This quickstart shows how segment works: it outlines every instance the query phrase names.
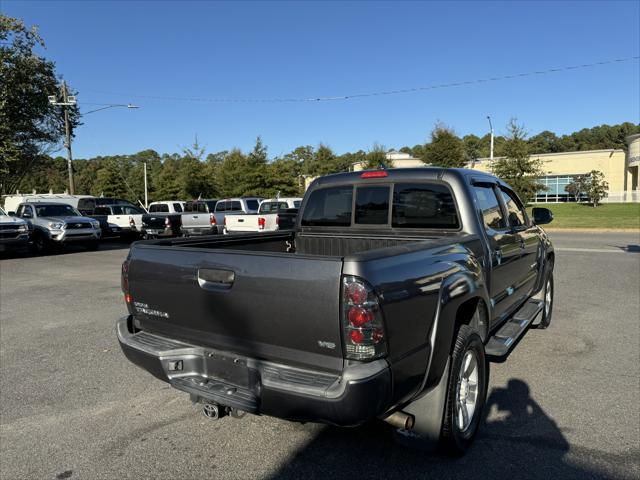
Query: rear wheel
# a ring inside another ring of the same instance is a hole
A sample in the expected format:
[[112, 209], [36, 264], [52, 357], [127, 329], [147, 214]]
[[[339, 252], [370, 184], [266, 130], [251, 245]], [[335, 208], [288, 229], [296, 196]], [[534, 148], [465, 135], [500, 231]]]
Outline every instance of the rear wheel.
[[442, 430], [441, 441], [446, 450], [458, 454], [464, 453], [471, 446], [479, 426], [486, 398], [489, 375], [489, 366], [485, 356], [483, 343], [481, 338], [469, 325], [462, 325], [458, 332], [452, 355], [444, 420]]

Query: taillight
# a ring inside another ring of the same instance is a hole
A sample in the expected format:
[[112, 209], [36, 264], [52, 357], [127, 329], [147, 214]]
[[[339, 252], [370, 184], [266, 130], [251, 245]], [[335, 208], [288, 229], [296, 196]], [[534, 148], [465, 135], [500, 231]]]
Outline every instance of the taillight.
[[276, 214], [275, 221], [276, 226], [279, 226], [279, 216], [277, 215]]
[[264, 230], [266, 225], [266, 219], [263, 217], [259, 217], [258, 220], [258, 227], [260, 230]]
[[342, 287], [342, 319], [344, 350], [346, 358], [356, 360], [370, 360], [382, 357], [387, 354], [387, 348], [384, 330], [383, 318], [378, 299], [372, 288], [363, 280], [353, 276], [344, 276]]
[[131, 228], [135, 228], [135, 222], [134, 218], [130, 216], [129, 220], [129, 224]]
[[169, 217], [165, 217], [165, 221], [164, 223], [166, 228], [170, 228], [171, 227], [171, 223]]
[[214, 214], [210, 214], [210, 222], [211, 226], [216, 226], [216, 219]]
[[129, 280], [128, 282], [129, 267], [130, 263], [128, 259], [123, 262], [121, 270], [121, 287], [124, 297], [126, 303], [129, 308], [132, 298], [129, 292]]

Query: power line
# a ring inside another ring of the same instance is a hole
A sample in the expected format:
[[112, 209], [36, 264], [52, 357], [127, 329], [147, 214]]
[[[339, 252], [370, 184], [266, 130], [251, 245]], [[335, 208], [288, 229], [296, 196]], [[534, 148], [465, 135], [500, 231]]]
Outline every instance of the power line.
[[632, 61], [640, 59], [640, 56], [628, 57], [597, 62], [552, 68], [541, 70], [483, 78], [471, 80], [431, 85], [400, 89], [347, 95], [291, 98], [218, 98], [163, 96], [155, 95], [138, 95], [119, 92], [113, 92], [97, 90], [90, 90], [87, 92], [118, 95], [134, 98], [157, 100], [221, 103], [292, 103], [315, 102], [340, 101], [362, 98], [393, 95], [464, 86], [520, 78], [543, 75], [573, 70], [583, 69]]

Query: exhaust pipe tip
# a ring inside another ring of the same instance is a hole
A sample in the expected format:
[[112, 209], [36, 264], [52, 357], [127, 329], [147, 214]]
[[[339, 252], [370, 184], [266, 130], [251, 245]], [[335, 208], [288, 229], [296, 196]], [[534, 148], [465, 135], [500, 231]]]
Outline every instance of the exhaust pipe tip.
[[401, 411], [397, 411], [392, 414], [383, 420], [397, 429], [406, 430], [412, 430], [415, 424], [415, 417], [412, 415]]

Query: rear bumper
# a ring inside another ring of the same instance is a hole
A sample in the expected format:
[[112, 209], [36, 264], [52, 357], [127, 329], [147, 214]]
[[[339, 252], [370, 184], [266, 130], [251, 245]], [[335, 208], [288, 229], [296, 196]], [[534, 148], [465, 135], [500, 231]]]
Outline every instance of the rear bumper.
[[131, 333], [131, 317], [125, 317], [118, 320], [116, 329], [119, 342], [125, 355], [130, 361], [178, 389], [200, 398], [256, 414], [263, 414], [291, 420], [318, 422], [344, 426], [358, 425], [383, 414], [390, 407], [391, 393], [391, 375], [386, 360], [347, 365], [339, 375], [264, 361], [188, 344], [145, 332]]
[[197, 236], [212, 235], [216, 235], [220, 233], [218, 226], [214, 225], [210, 227], [188, 227], [182, 226], [181, 229], [182, 234], [189, 236]]

